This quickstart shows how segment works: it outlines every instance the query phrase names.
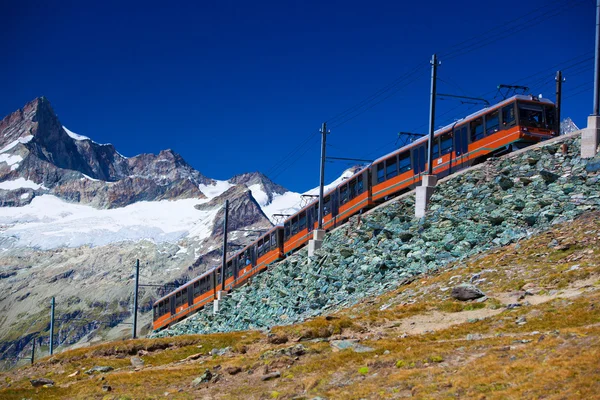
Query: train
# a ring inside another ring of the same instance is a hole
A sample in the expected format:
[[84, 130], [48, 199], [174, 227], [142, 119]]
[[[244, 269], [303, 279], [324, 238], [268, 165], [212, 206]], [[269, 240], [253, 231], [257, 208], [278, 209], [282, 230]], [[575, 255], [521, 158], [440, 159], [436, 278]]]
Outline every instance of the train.
[[[556, 117], [556, 108], [551, 100], [523, 95], [516, 95], [479, 111], [434, 132], [433, 157], [433, 174], [441, 178], [483, 161], [491, 156], [497, 156], [559, 135], [559, 122]], [[275, 226], [252, 243], [227, 259], [224, 272], [221, 266], [212, 268], [156, 301], [153, 306], [153, 330], [158, 331], [178, 322], [217, 299], [219, 292], [227, 293], [251, 281], [252, 277], [306, 245], [318, 225], [318, 199], [314, 201], [287, 218], [281, 225]], [[418, 186], [427, 170], [428, 137], [423, 137], [377, 159], [324, 194], [323, 230], [329, 231], [347, 222], [350, 217], [363, 212]]]

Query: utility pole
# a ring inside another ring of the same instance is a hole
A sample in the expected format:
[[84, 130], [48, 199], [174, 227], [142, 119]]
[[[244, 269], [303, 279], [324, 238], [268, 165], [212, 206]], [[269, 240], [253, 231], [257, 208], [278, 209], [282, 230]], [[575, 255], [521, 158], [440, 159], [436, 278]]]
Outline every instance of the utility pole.
[[555, 78], [556, 82], [556, 117], [557, 131], [557, 135], [560, 135], [561, 119], [561, 114], [562, 92], [562, 84], [565, 80], [562, 75], [562, 71], [558, 71]]
[[324, 190], [326, 151], [326, 141], [327, 131], [326, 122], [323, 122], [321, 130], [321, 149], [320, 172], [319, 200], [318, 209], [318, 228], [313, 231], [313, 239], [310, 239], [308, 243], [308, 253], [309, 257], [313, 255], [317, 249], [321, 249], [325, 234], [325, 230], [323, 229], [324, 207]]
[[595, 157], [600, 138], [600, 115], [599, 111], [600, 105], [600, 0], [596, 0], [596, 5], [595, 55], [594, 93], [593, 106], [593, 114], [588, 117], [588, 121], [587, 128], [582, 131], [581, 142], [581, 158], [590, 158]]
[[428, 170], [427, 175], [433, 175], [433, 149], [435, 118], [436, 92], [437, 68], [439, 64], [436, 54], [433, 54], [431, 62], [432, 68], [431, 82], [430, 103], [429, 128], [428, 155]]
[[326, 154], [326, 137], [327, 133], [326, 128], [326, 122], [323, 122], [321, 132], [322, 139], [321, 148], [320, 173], [319, 199], [318, 220], [318, 229], [321, 230], [323, 229], [322, 223], [324, 215], [324, 179], [325, 164]]
[[223, 242], [222, 263], [222, 268], [221, 272], [222, 286], [221, 290], [225, 292], [225, 283], [226, 277], [225, 270], [226, 272], [227, 254], [227, 247], [228, 225], [228, 218], [229, 200], [226, 200], [225, 203], [224, 228], [223, 226], [224, 232]]
[[51, 309], [50, 330], [50, 337], [49, 350], [51, 356], [53, 354], [54, 334], [54, 328], [55, 308], [55, 297], [52, 297], [51, 302]]
[[431, 81], [430, 102], [429, 128], [428, 151], [428, 164], [427, 173], [421, 177], [421, 186], [418, 186], [415, 191], [415, 215], [417, 218], [421, 218], [425, 217], [429, 201], [437, 184], [437, 177], [433, 173], [433, 164], [434, 160], [433, 153], [435, 118], [436, 89], [437, 69], [439, 62], [436, 54], [433, 54], [431, 61], [432, 69]]
[[137, 324], [138, 302], [139, 279], [139, 273], [140, 263], [138, 258], [136, 261], [135, 283], [134, 296], [133, 317], [132, 338], [136, 340], [137, 334]]

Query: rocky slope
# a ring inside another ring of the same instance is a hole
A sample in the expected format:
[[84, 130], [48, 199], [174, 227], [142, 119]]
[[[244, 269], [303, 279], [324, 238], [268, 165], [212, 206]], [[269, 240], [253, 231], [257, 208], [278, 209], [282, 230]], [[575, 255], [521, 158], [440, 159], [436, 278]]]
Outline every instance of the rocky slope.
[[211, 309], [199, 313], [156, 336], [220, 332], [271, 327], [275, 325], [295, 323], [340, 307], [351, 305], [367, 297], [379, 294], [410, 281], [421, 274], [438, 270], [451, 263], [487, 250], [519, 241], [555, 223], [572, 219], [585, 212], [600, 209], [599, 182], [600, 156], [589, 160], [579, 159], [579, 135], [561, 137], [528, 150], [490, 161], [476, 168], [448, 178], [438, 186], [432, 200], [430, 214], [423, 220], [414, 218], [414, 196], [410, 194], [372, 212], [360, 220], [352, 218], [350, 224], [327, 235], [323, 247], [313, 259], [309, 259], [305, 251], [301, 251], [276, 265], [249, 285], [233, 292], [226, 298], [218, 315], [213, 315]]
[[[7, 399], [115, 398], [232, 399], [382, 399], [415, 398], [515, 399], [528, 398], [560, 399], [595, 398], [600, 391], [597, 362], [600, 352], [599, 302], [600, 298], [600, 214], [586, 211], [581, 217], [551, 227], [518, 242], [450, 263], [442, 270], [420, 275], [418, 279], [378, 297], [372, 296], [351, 307], [295, 325], [275, 327], [268, 332], [250, 331], [113, 342], [65, 352], [37, 360], [33, 366], [25, 366], [0, 375], [0, 397]], [[471, 285], [485, 293], [485, 297], [469, 301], [457, 301], [452, 294], [455, 288]]]

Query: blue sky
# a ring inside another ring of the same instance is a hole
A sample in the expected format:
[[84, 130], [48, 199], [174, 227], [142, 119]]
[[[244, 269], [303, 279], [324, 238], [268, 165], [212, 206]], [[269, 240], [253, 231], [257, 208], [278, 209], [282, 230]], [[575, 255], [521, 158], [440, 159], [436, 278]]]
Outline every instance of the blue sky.
[[[320, 144], [317, 132], [324, 120], [332, 127], [327, 150], [329, 156], [373, 159], [394, 149], [399, 131], [425, 131], [428, 122], [430, 59], [434, 51], [440, 55], [438, 92], [494, 99], [498, 83], [529, 85], [531, 93], [554, 99], [554, 76], [557, 69], [565, 69], [563, 116], [571, 116], [579, 126], [584, 126], [592, 105], [595, 4], [594, 0], [541, 0], [489, 2], [467, 0], [415, 2], [385, 1], [295, 1], [249, 2], [224, 0], [191, 2], [58, 2], [3, 2], [1, 6], [0, 45], [4, 57], [0, 65], [0, 119], [39, 95], [47, 96], [65, 127], [101, 143], [112, 143], [125, 156], [173, 148], [194, 167], [210, 178], [226, 179], [237, 173], [261, 171], [291, 190], [302, 191], [318, 185]], [[451, 100], [439, 100], [436, 126], [444, 125], [480, 107]], [[347, 115], [333, 118], [414, 70], [412, 75]], [[327, 162], [327, 180], [335, 179], [348, 165], [342, 162]]]

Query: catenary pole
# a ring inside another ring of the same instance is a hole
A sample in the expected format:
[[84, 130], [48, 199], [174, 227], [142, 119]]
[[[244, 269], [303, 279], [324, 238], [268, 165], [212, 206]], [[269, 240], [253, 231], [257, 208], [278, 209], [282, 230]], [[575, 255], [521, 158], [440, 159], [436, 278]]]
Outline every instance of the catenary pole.
[[224, 227], [223, 225], [224, 233], [223, 241], [222, 260], [222, 265], [221, 274], [222, 286], [221, 290], [225, 292], [225, 281], [226, 277], [225, 270], [226, 272], [227, 252], [227, 247], [228, 225], [228, 218], [229, 200], [226, 200], [225, 204]]
[[52, 297], [51, 301], [51, 305], [50, 326], [50, 337], [49, 350], [51, 356], [53, 354], [54, 336], [54, 327], [55, 307], [55, 297]]
[[319, 200], [318, 219], [318, 229], [321, 230], [323, 229], [323, 225], [322, 225], [324, 213], [324, 198], [323, 200], [324, 192], [324, 173], [325, 169], [326, 147], [326, 137], [327, 133], [326, 128], [326, 122], [323, 122], [321, 131], [322, 137], [321, 149], [320, 172]]
[[137, 325], [138, 303], [139, 281], [139, 273], [140, 263], [138, 258], [136, 261], [135, 285], [134, 295], [133, 318], [132, 337], [134, 340], [137, 336]]
[[556, 82], [556, 117], [557, 131], [557, 135], [560, 135], [561, 117], [562, 90], [562, 83], [565, 81], [562, 75], [562, 71], [558, 71], [555, 78]]
[[600, 91], [600, 0], [596, 0], [596, 28], [595, 51], [595, 67], [594, 90], [594, 106], [593, 115], [596, 116], [600, 115], [599, 113]]
[[427, 174], [432, 176], [433, 172], [433, 148], [434, 134], [435, 116], [436, 94], [437, 65], [439, 65], [437, 55], [433, 54], [431, 61], [432, 68], [431, 81], [430, 105], [429, 126], [428, 154], [428, 165]]

